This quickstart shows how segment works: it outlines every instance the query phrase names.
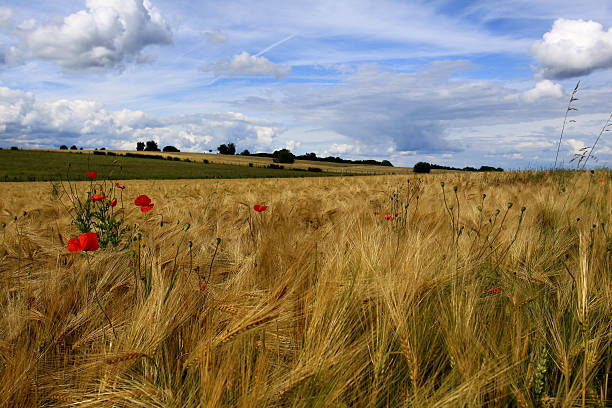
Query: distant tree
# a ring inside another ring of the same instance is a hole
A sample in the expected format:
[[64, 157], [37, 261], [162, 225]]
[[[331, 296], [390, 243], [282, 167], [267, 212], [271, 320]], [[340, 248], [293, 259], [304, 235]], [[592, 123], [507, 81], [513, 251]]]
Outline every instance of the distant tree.
[[77, 150], [79, 149], [75, 146], [77, 145], [72, 145], [70, 148], [70, 150]]
[[295, 162], [295, 156], [290, 150], [286, 149], [279, 149], [281, 150], [274, 151], [273, 155], [274, 159], [274, 162], [281, 163], [286, 163], [290, 164]]
[[152, 140], [146, 142], [146, 146], [144, 149], [144, 151], [160, 151], [156, 142]]
[[180, 152], [180, 150], [173, 146], [166, 146], [163, 148], [163, 152]]
[[245, 156], [249, 156], [251, 154], [249, 150], [247, 149], [243, 150], [240, 154], [240, 155]]
[[503, 171], [503, 168], [497, 168], [489, 166], [482, 166], [477, 170], [482, 172], [495, 171]]
[[414, 173], [430, 173], [431, 169], [431, 165], [429, 163], [425, 162], [419, 162], [414, 165], [413, 170]]
[[393, 167], [392, 163], [390, 161], [386, 160], [382, 160], [381, 165], [384, 166]]
[[143, 151], [145, 147], [145, 143], [141, 141], [139, 141], [138, 143], [137, 141], [136, 150], [139, 151]]
[[306, 160], [316, 160], [317, 158], [316, 154], [314, 153], [315, 152], [305, 153], [304, 158]]
[[224, 144], [220, 145], [217, 149], [218, 150], [220, 154], [229, 155], [234, 155], [236, 152], [236, 148], [234, 143], [227, 143], [229, 144]]
[[106, 150], [106, 148], [104, 147], [102, 147], [98, 150]]
[[62, 145], [58, 148], [61, 150], [68, 150], [68, 147], [66, 145]]
[[20, 149], [16, 146], [11, 146], [11, 148], [9, 149], [15, 151]]

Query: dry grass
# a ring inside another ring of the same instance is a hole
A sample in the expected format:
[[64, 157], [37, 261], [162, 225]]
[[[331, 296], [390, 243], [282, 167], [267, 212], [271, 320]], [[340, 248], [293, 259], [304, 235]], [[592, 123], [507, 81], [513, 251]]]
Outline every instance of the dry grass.
[[[49, 183], [3, 184], [0, 211], [0, 285], [0, 406], [245, 407], [336, 407], [359, 406], [452, 407], [603, 407], [609, 404], [611, 278], [611, 172], [458, 174], [337, 179], [127, 182], [126, 195], [150, 194], [157, 207], [145, 216], [128, 204], [126, 218], [143, 231], [143, 240], [133, 242], [130, 249], [71, 254], [64, 247], [68, 237], [75, 234], [61, 200], [52, 195]], [[270, 205], [266, 212], [252, 215], [242, 203]], [[373, 215], [373, 211], [402, 214], [395, 222]], [[96, 292], [112, 324], [112, 328], [93, 297]], [[211, 265], [217, 237], [223, 240]]]

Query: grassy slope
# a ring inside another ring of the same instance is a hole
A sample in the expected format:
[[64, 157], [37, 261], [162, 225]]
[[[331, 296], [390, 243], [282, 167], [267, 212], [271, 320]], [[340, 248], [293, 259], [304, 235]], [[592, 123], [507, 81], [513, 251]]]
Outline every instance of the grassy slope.
[[[130, 250], [69, 254], [63, 245], [75, 233], [65, 209], [66, 197], [52, 196], [48, 183], [5, 183], [0, 198], [0, 221], [7, 223], [0, 236], [0, 406], [92, 406], [239, 407], [385, 407], [609, 407], [610, 391], [606, 384], [612, 361], [610, 316], [611, 292], [611, 171], [599, 171], [592, 175], [588, 172], [461, 174], [278, 180], [130, 181], [123, 193], [128, 202], [141, 193], [149, 194], [157, 206], [146, 215], [126, 203], [127, 225], [139, 224], [144, 239], [132, 242]], [[266, 213], [254, 213], [241, 203], [270, 205]], [[381, 214], [400, 212], [401, 219], [389, 222]], [[223, 239], [214, 260], [216, 238]]]
[[[412, 168], [348, 164], [300, 160], [298, 160], [293, 164], [282, 164], [289, 169], [294, 168], [307, 170], [310, 167], [317, 167], [326, 172], [357, 174], [371, 175], [376, 174], [384, 175], [393, 174], [407, 174], [412, 172]], [[143, 154], [149, 154], [185, 158], [200, 162], [205, 159], [211, 163], [226, 164], [232, 164], [244, 166], [248, 166], [248, 163], [252, 163], [257, 166], [266, 166], [273, 163], [273, 159], [262, 157], [231, 155], [224, 155], [209, 153], [196, 153], [184, 152], [174, 153], [152, 152], [136, 152], [134, 151], [130, 153]], [[124, 154], [126, 151], [111, 151], [118, 154]], [[84, 150], [83, 153], [91, 153], [91, 150]]]
[[0, 181], [41, 181], [62, 179], [77, 180], [83, 180], [86, 171], [94, 170], [99, 173], [100, 178], [131, 179], [182, 179], [235, 178], [282, 177], [306, 177], [331, 175], [327, 172], [315, 173], [304, 171], [295, 171], [287, 169], [271, 169], [256, 167], [248, 167], [248, 162], [243, 166], [217, 163], [204, 164], [201, 159], [196, 162], [191, 162], [145, 159], [117, 156], [109, 156], [60, 152], [22, 150], [18, 151], [0, 150]]

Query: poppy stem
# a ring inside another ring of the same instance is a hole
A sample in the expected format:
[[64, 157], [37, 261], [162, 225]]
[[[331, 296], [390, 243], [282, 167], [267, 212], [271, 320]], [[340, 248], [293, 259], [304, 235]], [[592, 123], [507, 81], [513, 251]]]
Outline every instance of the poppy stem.
[[220, 246], [221, 240], [222, 239], [218, 238], [217, 237], [215, 250], [212, 257], [211, 262], [209, 266], [209, 273], [206, 278], [205, 281], [205, 285], [208, 285], [208, 282], [210, 278], [212, 275], [212, 270], [213, 264], [217, 254], [219, 246]]
[[[98, 289], [97, 284], [94, 290], [94, 298], [97, 304], [108, 322], [110, 326], [113, 333], [114, 338], [118, 338], [117, 337], [114, 327], [110, 318], [103, 307], [99, 299], [98, 294]], [[89, 255], [86, 250], [86, 257], [89, 271], [91, 272], [91, 267], [90, 262]]]

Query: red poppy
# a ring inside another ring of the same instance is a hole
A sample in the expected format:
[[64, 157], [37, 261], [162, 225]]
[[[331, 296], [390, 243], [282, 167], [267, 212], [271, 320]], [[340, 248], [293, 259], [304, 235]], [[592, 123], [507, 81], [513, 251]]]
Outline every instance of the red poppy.
[[598, 181], [601, 182], [605, 182], [606, 179], [602, 177], [603, 178], [599, 178]]
[[503, 289], [500, 287], [495, 287], [486, 291], [487, 294], [497, 294], [503, 292]]
[[67, 249], [71, 252], [77, 252], [81, 250], [80, 242], [78, 238], [70, 238], [67, 244]]
[[378, 211], [373, 212], [374, 215], [380, 215], [380, 212]]
[[401, 213], [394, 213], [394, 217], [398, 217], [400, 214]]
[[148, 196], [144, 195], [140, 195], [135, 199], [134, 204], [138, 206], [147, 206], [151, 204], [151, 200]]
[[203, 282], [202, 284], [200, 284], [199, 289], [200, 291], [204, 291], [206, 290], [206, 286]]
[[92, 179], [96, 179], [97, 177], [97, 172], [87, 172], [86, 175], [87, 178]]
[[97, 234], [92, 232], [88, 232], [80, 234], [79, 241], [80, 246], [82, 251], [94, 251], [99, 249], [99, 244]]
[[67, 249], [72, 252], [85, 251], [94, 251], [99, 249], [99, 244], [97, 234], [92, 232], [88, 232], [80, 234], [79, 238], [70, 238], [67, 244]]
[[394, 219], [395, 218], [391, 215], [387, 215], [389, 214], [385, 215], [384, 214], [384, 218], [388, 220], [389, 221], [393, 221]]
[[122, 190], [125, 189], [125, 185], [124, 185], [120, 183], [116, 183], [116, 185], [115, 186], [120, 189]]
[[110, 204], [111, 207], [115, 207], [117, 205], [117, 201], [118, 200], [114, 199], [112, 200], [111, 200], [109, 204]]
[[267, 210], [268, 206], [260, 205], [256, 204], [258, 205], [254, 205], [253, 209], [257, 212], [261, 213], [262, 212], [266, 210]]
[[105, 198], [105, 194], [103, 193], [99, 194], [95, 194], [91, 196], [91, 201], [93, 201], [94, 202], [103, 200]]
[[154, 204], [150, 203], [152, 204], [144, 205], [140, 206], [141, 212], [145, 213], [153, 209], [154, 205]]

